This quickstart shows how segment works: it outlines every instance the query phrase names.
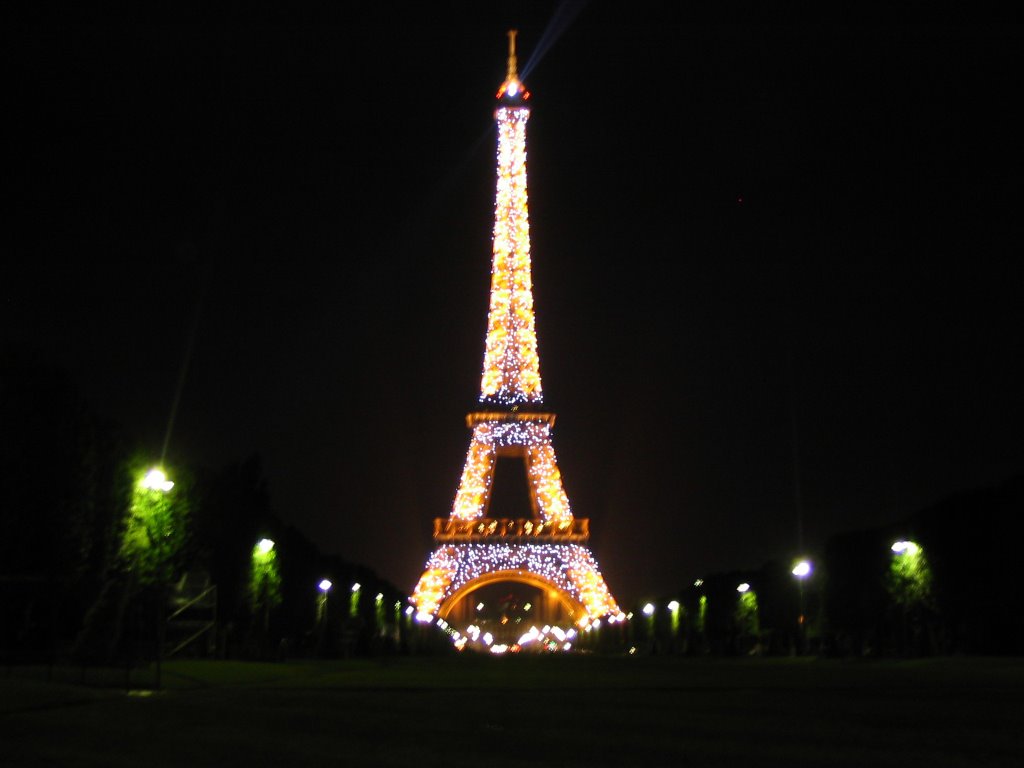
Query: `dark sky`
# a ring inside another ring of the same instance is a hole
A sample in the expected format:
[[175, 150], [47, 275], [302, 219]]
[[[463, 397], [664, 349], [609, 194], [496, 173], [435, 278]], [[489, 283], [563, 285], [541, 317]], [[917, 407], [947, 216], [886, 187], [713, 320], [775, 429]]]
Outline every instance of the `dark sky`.
[[255, 17], [248, 10], [159, 24], [119, 18], [15, 24], [8, 29], [5, 186], [13, 193], [0, 284], [0, 341], [30, 345], [74, 375], [98, 411], [115, 418], [159, 455], [183, 362], [188, 363], [168, 460], [216, 467], [260, 453], [277, 511], [327, 551], [367, 564], [401, 588], [412, 588], [431, 549], [432, 518], [449, 514], [470, 436], [462, 418], [476, 404], [485, 332], [494, 187], [493, 96], [504, 75], [507, 28], [519, 27], [520, 67], [533, 94], [528, 140], [534, 286], [546, 406], [559, 415], [553, 439], [573, 512], [591, 519], [592, 546], [610, 586], [622, 602], [672, 591], [709, 571], [752, 566], [797, 552], [797, 474], [808, 550], [833, 533], [892, 521], [958, 490], [996, 482], [1024, 470], [1021, 229], [1024, 42], [1020, 26], [963, 22], [877, 26], [713, 24], [650, 4], [504, 4], [495, 11], [432, 5], [410, 17], [402, 5], [325, 19]]

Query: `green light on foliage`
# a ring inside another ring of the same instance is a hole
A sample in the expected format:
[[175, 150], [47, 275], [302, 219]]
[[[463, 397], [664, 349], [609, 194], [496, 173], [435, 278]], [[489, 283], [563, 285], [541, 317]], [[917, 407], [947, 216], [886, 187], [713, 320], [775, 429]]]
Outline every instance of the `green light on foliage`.
[[674, 599], [673, 601], [669, 602], [668, 607], [670, 611], [671, 629], [673, 635], [678, 633], [680, 622], [680, 603]]
[[748, 585], [747, 589], [740, 594], [734, 616], [738, 630], [741, 635], [748, 635], [755, 636], [759, 634], [758, 602], [756, 594]]
[[134, 485], [119, 554], [127, 567], [133, 571], [141, 584], [168, 583], [174, 575], [177, 557], [184, 546], [187, 534], [188, 508], [187, 498], [181, 493], [170, 493], [175, 484], [168, 480], [162, 470], [152, 469], [146, 472], [138, 471]]
[[706, 623], [708, 600], [706, 595], [700, 595], [698, 602], [698, 608], [696, 620], [696, 628], [699, 633], [703, 633], [705, 631]]
[[360, 601], [361, 585], [357, 582], [352, 585], [350, 600], [350, 616], [354, 618], [358, 616], [359, 602]]
[[912, 541], [899, 541], [892, 545], [893, 556], [886, 582], [887, 589], [894, 603], [905, 608], [920, 606], [926, 607], [931, 604], [932, 573], [923, 549]]
[[281, 603], [281, 581], [274, 542], [269, 539], [261, 539], [253, 548], [251, 559], [250, 598], [254, 611], [262, 610], [264, 627], [268, 624], [270, 610]]

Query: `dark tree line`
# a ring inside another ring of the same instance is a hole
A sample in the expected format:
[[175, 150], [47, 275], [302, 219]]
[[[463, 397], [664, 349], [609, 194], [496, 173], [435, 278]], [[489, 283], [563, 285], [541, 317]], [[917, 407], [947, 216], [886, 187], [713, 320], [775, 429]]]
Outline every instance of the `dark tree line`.
[[[794, 562], [769, 562], [756, 569], [716, 573], [652, 603], [655, 609], [650, 619], [640, 620], [643, 604], [634, 606], [628, 644], [649, 652], [725, 655], [767, 654], [782, 655], [810, 653], [829, 656], [888, 657], [959, 654], [982, 655], [1024, 655], [1024, 593], [1017, 583], [1018, 542], [1013, 533], [1024, 505], [1024, 478], [1022, 474], [993, 487], [963, 491], [889, 526], [840, 533], [828, 539], [820, 553], [810, 556], [815, 570], [801, 582], [791, 572]], [[748, 601], [756, 604], [756, 626], [744, 611], [738, 585], [749, 584]], [[891, 550], [897, 541], [913, 542], [920, 552], [902, 555]], [[680, 604], [674, 624], [669, 602]]]
[[[150, 659], [164, 650], [167, 601], [196, 586], [216, 585], [216, 629], [183, 652], [246, 658], [303, 654], [336, 655], [392, 652], [413, 648], [404, 595], [366, 566], [326, 554], [276, 514], [263, 468], [257, 454], [222, 468], [180, 466], [168, 469], [176, 481], [174, 503], [189, 509], [182, 538], [143, 570], [136, 559], [129, 563], [124, 546], [141, 470], [148, 458], [125, 429], [93, 411], [69, 375], [21, 349], [5, 348], [0, 355], [0, 512], [4, 530], [0, 540], [0, 656], [5, 662], [71, 660], [92, 663]], [[267, 614], [266, 625], [257, 622], [252, 583], [253, 545], [264, 537], [274, 541], [281, 593]], [[317, 584], [325, 577], [334, 583], [325, 606]], [[354, 601], [350, 586], [362, 585]]]

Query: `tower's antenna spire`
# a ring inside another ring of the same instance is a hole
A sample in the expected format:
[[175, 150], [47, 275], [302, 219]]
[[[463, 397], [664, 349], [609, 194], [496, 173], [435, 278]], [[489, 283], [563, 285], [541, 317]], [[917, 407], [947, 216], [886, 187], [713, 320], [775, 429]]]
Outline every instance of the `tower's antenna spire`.
[[529, 94], [525, 89], [524, 85], [519, 79], [517, 71], [517, 60], [515, 42], [517, 31], [513, 29], [507, 32], [508, 40], [508, 63], [506, 77], [495, 96], [507, 104], [518, 104], [529, 98]]
[[517, 59], [515, 49], [515, 39], [518, 31], [513, 29], [508, 31], [507, 35], [509, 40], [508, 66], [507, 75], [507, 81], [518, 80], [517, 69]]

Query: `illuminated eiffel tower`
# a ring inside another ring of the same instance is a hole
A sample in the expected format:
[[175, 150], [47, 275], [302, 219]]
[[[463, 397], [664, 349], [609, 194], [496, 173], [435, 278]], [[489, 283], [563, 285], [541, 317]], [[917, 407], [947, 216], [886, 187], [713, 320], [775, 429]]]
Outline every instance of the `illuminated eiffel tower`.
[[[550, 440], [556, 414], [544, 412], [533, 304], [526, 173], [526, 129], [529, 94], [517, 74], [514, 31], [509, 31], [508, 73], [498, 92], [495, 116], [498, 130], [497, 179], [491, 288], [479, 409], [466, 416], [472, 436], [458, 491], [449, 518], [435, 518], [433, 536], [436, 546], [411, 597], [421, 620], [456, 618], [464, 622], [473, 616], [474, 601], [465, 599], [476, 590], [494, 582], [517, 582], [535, 588], [549, 616], [553, 612], [580, 628], [600, 619], [625, 620], [609, 591], [588, 545], [589, 520], [573, 517]], [[525, 465], [531, 510], [530, 517], [496, 519], [488, 516], [497, 458], [520, 459]]]

